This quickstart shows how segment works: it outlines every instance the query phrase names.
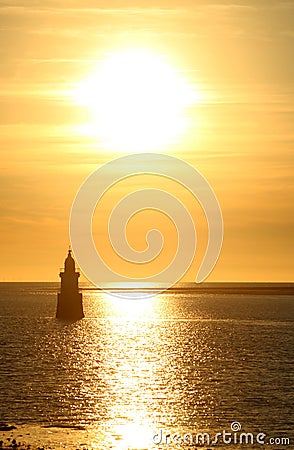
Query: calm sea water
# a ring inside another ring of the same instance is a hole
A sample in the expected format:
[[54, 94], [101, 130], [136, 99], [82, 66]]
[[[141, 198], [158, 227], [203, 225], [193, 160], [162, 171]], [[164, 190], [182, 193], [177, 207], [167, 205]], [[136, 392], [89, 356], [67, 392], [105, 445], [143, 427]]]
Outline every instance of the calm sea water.
[[[232, 422], [239, 422], [245, 432], [264, 433], [269, 437], [289, 437], [293, 445], [294, 403], [293, 383], [294, 375], [294, 299], [291, 295], [200, 294], [189, 290], [161, 294], [153, 299], [135, 300], [120, 300], [102, 292], [87, 290], [83, 294], [86, 319], [73, 323], [63, 323], [54, 319], [58, 285], [53, 283], [0, 283], [0, 420], [18, 425], [54, 426], [63, 427], [83, 426], [87, 430], [96, 430], [92, 437], [93, 448], [181, 448], [177, 445], [157, 445], [153, 438], [156, 433], [160, 434], [209, 432], [211, 436], [224, 430], [230, 433]], [[293, 448], [291, 444], [287, 446], [277, 445], [271, 448]]]

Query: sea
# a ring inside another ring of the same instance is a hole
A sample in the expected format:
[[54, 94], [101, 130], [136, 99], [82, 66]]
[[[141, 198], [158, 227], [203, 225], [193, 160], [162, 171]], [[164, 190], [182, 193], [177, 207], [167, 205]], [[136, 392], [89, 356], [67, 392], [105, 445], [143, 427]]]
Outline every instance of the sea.
[[63, 322], [55, 319], [58, 283], [0, 283], [0, 423], [16, 427], [12, 431], [0, 431], [0, 440], [14, 439], [40, 448], [97, 449], [112, 449], [116, 450], [151, 449], [288, 449], [294, 448], [293, 426], [294, 422], [294, 306], [293, 283], [285, 290], [269, 285], [236, 284], [230, 285], [218, 284], [201, 289], [189, 284], [151, 297], [126, 299], [85, 285], [82, 289], [85, 318], [75, 322]]

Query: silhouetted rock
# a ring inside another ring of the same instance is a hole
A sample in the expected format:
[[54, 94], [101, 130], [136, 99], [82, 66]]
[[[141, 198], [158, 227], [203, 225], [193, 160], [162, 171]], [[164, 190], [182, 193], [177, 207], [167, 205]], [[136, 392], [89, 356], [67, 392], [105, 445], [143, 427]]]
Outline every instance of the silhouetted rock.
[[9, 425], [5, 423], [0, 423], [0, 431], [10, 431], [16, 429], [16, 427], [12, 425]]

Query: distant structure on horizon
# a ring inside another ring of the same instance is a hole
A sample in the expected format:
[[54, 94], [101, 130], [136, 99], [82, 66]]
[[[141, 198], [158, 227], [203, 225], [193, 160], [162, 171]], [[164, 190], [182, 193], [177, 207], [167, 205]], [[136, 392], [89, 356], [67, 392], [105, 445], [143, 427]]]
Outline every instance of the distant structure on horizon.
[[82, 300], [82, 295], [79, 291], [78, 280], [80, 273], [75, 270], [75, 262], [71, 254], [71, 250], [69, 249], [67, 258], [65, 260], [64, 267], [64, 271], [61, 271], [59, 275], [61, 279], [61, 290], [57, 297], [57, 304], [56, 317], [57, 319], [73, 321], [81, 319], [84, 317], [83, 307]]

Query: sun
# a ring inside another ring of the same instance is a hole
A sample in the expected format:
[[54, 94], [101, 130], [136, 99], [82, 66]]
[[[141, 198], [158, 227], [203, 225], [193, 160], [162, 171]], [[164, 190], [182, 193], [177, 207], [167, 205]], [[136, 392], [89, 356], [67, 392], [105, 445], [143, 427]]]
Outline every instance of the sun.
[[86, 79], [79, 82], [74, 91], [74, 98], [76, 103], [88, 107], [91, 111], [91, 122], [83, 125], [81, 129], [85, 133], [100, 139], [107, 145], [113, 149], [135, 151], [150, 151], [158, 149], [174, 140], [187, 126], [186, 108], [199, 101], [199, 94], [191, 84], [168, 62], [166, 57], [143, 50], [129, 50], [111, 54], [101, 62], [94, 73]]

